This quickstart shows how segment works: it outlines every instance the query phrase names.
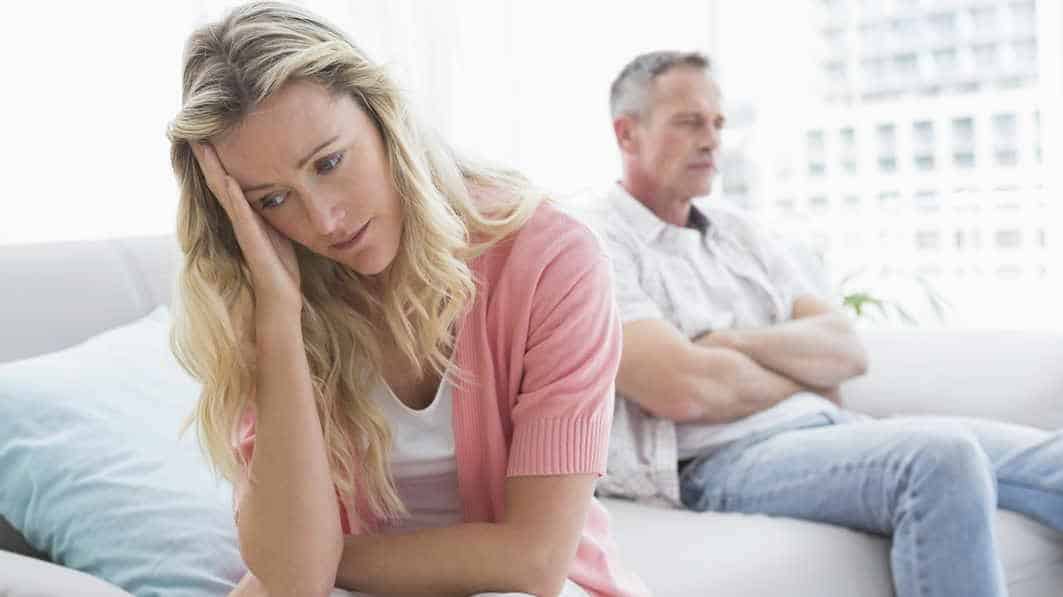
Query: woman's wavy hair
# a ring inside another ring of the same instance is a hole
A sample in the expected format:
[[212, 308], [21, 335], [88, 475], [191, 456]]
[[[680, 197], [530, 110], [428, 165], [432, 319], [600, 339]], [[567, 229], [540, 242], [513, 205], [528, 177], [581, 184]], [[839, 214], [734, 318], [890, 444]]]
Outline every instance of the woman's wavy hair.
[[404, 214], [398, 255], [372, 285], [354, 271], [297, 245], [303, 297], [301, 323], [313, 390], [334, 484], [354, 524], [404, 515], [388, 465], [391, 438], [386, 420], [369, 398], [370, 389], [382, 381], [382, 336], [414, 365], [410, 375], [459, 373], [448, 369], [455, 323], [474, 298], [475, 284], [468, 261], [527, 222], [543, 195], [517, 173], [463, 160], [414, 117], [397, 85], [382, 67], [374, 63], [338, 29], [305, 10], [281, 3], [259, 2], [238, 7], [218, 21], [200, 28], [189, 37], [184, 55], [182, 107], [168, 127], [172, 163], [179, 186], [177, 236], [183, 256], [179, 277], [171, 344], [178, 361], [202, 384], [202, 394], [185, 427], [196, 424], [200, 441], [217, 473], [235, 481], [241, 466], [235, 445], [240, 419], [253, 396], [255, 376], [253, 287], [228, 217], [209, 189], [190, 144], [209, 141], [232, 130], [257, 106], [291, 80], [309, 81], [353, 98], [370, 117], [384, 142], [390, 175], [401, 199]]

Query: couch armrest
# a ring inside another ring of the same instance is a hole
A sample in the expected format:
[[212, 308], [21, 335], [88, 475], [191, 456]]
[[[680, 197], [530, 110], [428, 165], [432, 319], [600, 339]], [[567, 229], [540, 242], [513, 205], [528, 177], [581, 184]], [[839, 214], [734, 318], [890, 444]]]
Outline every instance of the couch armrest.
[[1047, 332], [953, 331], [898, 330], [861, 332], [869, 353], [870, 365], [868, 374], [843, 385], [842, 396], [848, 408], [876, 416], [903, 414], [932, 414], [977, 416], [1053, 429], [1063, 428], [1063, 334]]

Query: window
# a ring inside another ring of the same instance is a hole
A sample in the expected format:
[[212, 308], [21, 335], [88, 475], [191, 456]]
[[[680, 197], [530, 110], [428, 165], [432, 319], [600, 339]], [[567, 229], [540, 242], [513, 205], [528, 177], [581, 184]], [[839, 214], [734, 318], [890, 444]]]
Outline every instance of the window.
[[1026, 30], [1033, 29], [1036, 25], [1036, 14], [1035, 3], [1031, 0], [1024, 0], [1022, 1], [1015, 1], [1010, 3], [1010, 8], [1011, 16], [1014, 26], [1018, 30]]
[[824, 153], [825, 149], [825, 138], [822, 130], [811, 130], [806, 135], [806, 142], [808, 150], [810, 154], [818, 155]]
[[953, 138], [953, 151], [954, 163], [956, 167], [966, 169], [975, 167], [974, 138], [974, 120], [970, 117], [957, 118], [952, 120]]
[[826, 63], [825, 68], [829, 79], [834, 85], [844, 84], [846, 80], [846, 65], [844, 61], [835, 60]]
[[864, 71], [864, 76], [870, 81], [872, 85], [880, 83], [886, 76], [886, 62], [882, 59], [877, 58], [875, 59], [869, 59], [861, 61], [861, 66]]
[[915, 236], [915, 244], [918, 251], [936, 251], [940, 249], [941, 235], [940, 231], [936, 230], [918, 230]]
[[929, 20], [930, 29], [937, 39], [943, 41], [953, 39], [957, 32], [957, 23], [956, 14], [951, 12], [939, 13], [930, 15]]
[[1035, 110], [1033, 113], [1034, 128], [1032, 138], [1033, 136], [1033, 149], [1034, 159], [1036, 163], [1042, 163], [1041, 128], [1040, 110]]
[[893, 19], [890, 25], [890, 31], [894, 42], [909, 47], [918, 40], [918, 28], [915, 20], [909, 18]]
[[913, 124], [913, 139], [916, 145], [921, 148], [932, 148], [935, 144], [935, 139], [933, 125], [933, 121], [918, 121]]
[[914, 156], [914, 166], [917, 171], [922, 172], [932, 172], [935, 168], [935, 160], [933, 154], [923, 154]]
[[957, 118], [952, 121], [954, 142], [957, 146], [962, 145], [972, 145], [974, 141], [974, 120], [970, 117]]
[[950, 76], [955, 74], [959, 67], [958, 60], [958, 52], [953, 48], [934, 50], [932, 54], [934, 67], [938, 76]]
[[1000, 113], [994, 115], [992, 120], [995, 135], [999, 143], [1005, 142], [1010, 143], [1014, 141], [1017, 136], [1017, 116], [1013, 113]]
[[1020, 278], [1023, 273], [1023, 269], [1021, 265], [1015, 264], [1009, 264], [1007, 265], [1003, 265], [997, 268], [996, 274], [998, 278], [1007, 280]]
[[1012, 50], [1015, 64], [1023, 71], [1035, 70], [1037, 66], [1038, 57], [1037, 42], [1033, 38], [1012, 43]]
[[924, 172], [932, 171], [935, 165], [934, 154], [934, 150], [936, 143], [932, 121], [918, 121], [913, 123], [912, 140], [915, 170]]
[[916, 54], [912, 53], [906, 53], [893, 56], [893, 67], [897, 76], [905, 82], [910, 82], [918, 78], [920, 74], [918, 60]]
[[894, 211], [899, 207], [900, 197], [900, 191], [883, 191], [878, 195], [879, 205], [881, 209], [889, 211]]
[[887, 173], [895, 172], [897, 167], [896, 154], [896, 130], [894, 124], [881, 124], [877, 126], [876, 133], [878, 148], [878, 162], [880, 171]]
[[991, 34], [998, 30], [1000, 26], [997, 16], [996, 6], [978, 6], [971, 9], [970, 14], [975, 33], [982, 35]]
[[997, 164], [1001, 166], [1015, 166], [1018, 161], [1018, 150], [1017, 146], [1018, 130], [1018, 119], [1015, 113], [999, 113], [992, 116], [992, 125], [994, 133], [994, 153]]
[[[1058, 83], [1057, 56], [1047, 56], [1063, 46], [1063, 26], [1055, 0], [803, 0], [773, 3], [773, 10], [800, 5], [813, 13], [809, 19], [780, 19], [803, 45], [794, 42], [770, 57], [759, 41], [741, 33], [766, 25], [762, 5], [746, 0], [716, 0], [748, 9], [749, 22], [726, 24], [727, 37], [745, 40], [743, 51], [719, 56], [730, 74], [742, 68], [749, 91], [728, 80], [726, 95], [743, 92], [762, 108], [763, 127], [747, 134], [729, 131], [732, 138], [758, 152], [759, 176], [750, 193], [768, 194], [753, 204], [765, 210], [771, 225], [806, 241], [816, 235], [832, 240], [831, 252], [823, 255], [835, 279], [863, 267], [869, 288], [900, 292], [917, 271], [941, 271], [933, 286], [955, 307], [945, 316], [945, 326], [1024, 328], [1046, 325], [1032, 309], [1015, 310], [989, 298], [1002, 293], [997, 268], [1020, 265], [1023, 284], [1030, 283], [1030, 305], [1042, 313], [1055, 307], [1043, 298], [1056, 293], [1063, 271], [1063, 243], [1056, 242], [1063, 220], [1054, 217], [1058, 200], [1047, 187], [1063, 172], [1063, 155], [1052, 152], [1048, 115], [1040, 121], [1035, 109], [1063, 106], [1063, 86]], [[807, 111], [796, 113], [788, 92], [796, 88], [756, 76], [775, 66], [802, 79]], [[785, 181], [775, 176], [774, 165], [781, 154], [791, 160], [794, 177]], [[848, 10], [844, 21], [830, 18], [830, 10]], [[804, 47], [811, 36], [810, 52], [787, 52], [785, 48]], [[741, 57], [759, 58], [757, 68], [740, 63]], [[785, 200], [789, 214], [776, 210], [778, 199]], [[887, 282], [878, 277], [885, 267], [893, 278]], [[1063, 332], [1063, 318], [1050, 324]], [[1048, 272], [1038, 279], [1040, 265]]]
[[855, 174], [857, 170], [858, 149], [857, 149], [855, 128], [850, 127], [846, 127], [839, 130], [839, 150], [841, 161], [843, 171], [847, 174]]
[[916, 192], [914, 199], [915, 206], [919, 211], [926, 212], [930, 212], [939, 211], [941, 207], [941, 202], [937, 191], [932, 189], [925, 189]]
[[978, 44], [972, 47], [976, 69], [980, 71], [989, 71], [996, 68], [998, 60], [998, 49], [996, 44]]
[[996, 231], [995, 236], [995, 243], [998, 248], [1010, 249], [1019, 248], [1022, 243], [1022, 231], [1018, 229], [1001, 229]]

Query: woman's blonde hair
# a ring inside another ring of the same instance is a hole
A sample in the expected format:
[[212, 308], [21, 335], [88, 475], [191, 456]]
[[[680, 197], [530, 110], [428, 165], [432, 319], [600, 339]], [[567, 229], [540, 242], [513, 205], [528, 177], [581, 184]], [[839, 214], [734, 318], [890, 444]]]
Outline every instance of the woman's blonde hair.
[[399, 254], [370, 290], [365, 278], [343, 266], [297, 246], [303, 296], [302, 329], [313, 389], [334, 482], [354, 524], [404, 514], [388, 468], [390, 436], [387, 422], [368, 397], [373, 386], [382, 380], [383, 356], [379, 337], [384, 337], [410, 361], [416, 380], [428, 371], [442, 374], [447, 370], [455, 323], [474, 297], [475, 284], [467, 262], [490, 245], [520, 227], [532, 214], [542, 195], [516, 173], [464, 161], [414, 118], [394, 81], [339, 30], [298, 7], [270, 1], [240, 6], [219, 21], [196, 30], [188, 40], [184, 60], [182, 108], [168, 128], [172, 163], [180, 188], [177, 234], [182, 253], [171, 347], [180, 362], [202, 385], [202, 395], [187, 425], [197, 422], [200, 440], [216, 470], [233, 481], [241, 466], [233, 446], [240, 418], [254, 389], [255, 363], [253, 316], [254, 290], [228, 218], [208, 187], [190, 146], [225, 134], [289, 80], [313, 81], [338, 94], [350, 94], [371, 118], [382, 137], [392, 180], [399, 194], [404, 213]]

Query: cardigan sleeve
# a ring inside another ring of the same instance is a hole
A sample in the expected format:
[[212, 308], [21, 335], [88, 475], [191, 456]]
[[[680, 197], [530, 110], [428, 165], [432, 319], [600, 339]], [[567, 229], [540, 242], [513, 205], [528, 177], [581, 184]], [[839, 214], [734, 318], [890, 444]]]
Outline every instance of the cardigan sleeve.
[[545, 251], [548, 261], [541, 269], [534, 291], [525, 346], [522, 382], [512, 410], [513, 429], [507, 472], [508, 476], [590, 473], [601, 475], [605, 472], [614, 399], [614, 387], [621, 351], [621, 329], [614, 298], [610, 264], [596, 238], [584, 227], [575, 227], [575, 232], [565, 235], [556, 251]]

